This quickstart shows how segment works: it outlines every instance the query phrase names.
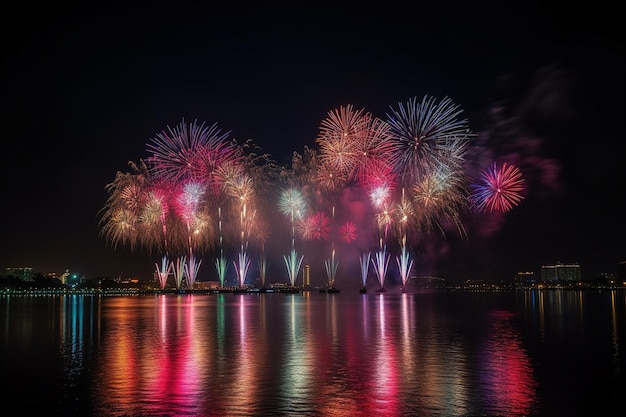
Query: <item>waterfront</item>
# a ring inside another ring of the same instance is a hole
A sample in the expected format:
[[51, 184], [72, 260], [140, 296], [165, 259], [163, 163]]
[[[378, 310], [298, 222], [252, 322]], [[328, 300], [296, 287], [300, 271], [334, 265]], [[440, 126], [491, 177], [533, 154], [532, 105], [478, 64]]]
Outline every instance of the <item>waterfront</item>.
[[174, 294], [118, 296], [66, 295], [0, 297], [2, 373], [6, 385], [1, 398], [20, 407], [22, 413], [48, 415], [139, 416], [309, 415], [330, 416], [410, 415], [421, 416], [585, 416], [609, 409], [617, 416], [618, 400], [625, 390], [623, 367], [626, 331], [626, 290], [524, 290], [496, 292], [472, 292], [366, 293], [343, 291], [339, 294], [324, 294], [314, 291], [291, 294]]

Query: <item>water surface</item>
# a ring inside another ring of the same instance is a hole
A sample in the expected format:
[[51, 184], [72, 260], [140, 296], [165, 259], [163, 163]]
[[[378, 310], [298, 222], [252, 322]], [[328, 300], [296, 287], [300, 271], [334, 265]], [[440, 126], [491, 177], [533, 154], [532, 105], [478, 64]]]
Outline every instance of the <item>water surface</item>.
[[22, 412], [56, 415], [125, 416], [487, 416], [572, 416], [595, 415], [605, 408], [616, 411], [625, 386], [622, 368], [626, 330], [625, 291], [552, 291], [407, 293], [344, 293], [335, 294], [304, 292], [297, 294], [195, 294], [109, 297], [69, 295], [0, 297], [2, 376], [10, 384], [0, 394], [5, 403], [14, 402]]

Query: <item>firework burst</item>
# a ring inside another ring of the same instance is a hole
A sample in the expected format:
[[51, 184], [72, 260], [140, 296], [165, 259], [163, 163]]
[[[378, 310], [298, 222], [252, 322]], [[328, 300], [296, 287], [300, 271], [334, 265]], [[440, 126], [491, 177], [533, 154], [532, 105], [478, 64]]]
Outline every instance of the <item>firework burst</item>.
[[300, 190], [294, 188], [290, 188], [281, 191], [279, 199], [279, 210], [285, 215], [292, 219], [302, 219], [306, 213], [306, 202]]
[[524, 189], [524, 182], [521, 172], [518, 167], [505, 163], [504, 162], [500, 168], [495, 162], [481, 173], [481, 182], [471, 185], [474, 191], [470, 198], [472, 207], [477, 211], [482, 212], [495, 212], [493, 211], [507, 212], [520, 203], [523, 198], [522, 193]]
[[339, 231], [339, 235], [341, 239], [347, 243], [350, 243], [356, 240], [357, 236], [357, 230], [356, 225], [352, 222], [348, 221], [340, 226]]
[[324, 212], [317, 211], [311, 218], [312, 228], [312, 238], [318, 240], [324, 240], [328, 239], [330, 231], [330, 217]]
[[216, 173], [218, 168], [226, 162], [238, 160], [240, 156], [236, 147], [232, 142], [228, 141], [229, 132], [224, 133], [217, 127], [217, 123], [206, 127], [204, 122], [199, 125], [195, 122], [187, 124], [183, 120], [179, 125], [173, 128], [168, 127], [168, 131], [162, 131], [146, 145], [152, 156], [148, 159], [151, 165], [154, 178], [173, 183], [189, 179], [199, 180], [206, 184], [215, 188], [218, 184]]
[[426, 95], [421, 103], [415, 98], [409, 99], [406, 104], [398, 103], [398, 109], [392, 108], [387, 121], [390, 126], [389, 132], [392, 142], [392, 163], [399, 174], [411, 183], [440, 164], [444, 160], [452, 158], [462, 159], [472, 137], [469, 131], [467, 119], [457, 119], [463, 111], [447, 97], [439, 103], [433, 98]]
[[320, 128], [320, 132], [316, 141], [319, 143], [322, 162], [333, 172], [342, 177], [349, 178], [352, 174], [359, 156], [358, 150], [355, 147], [355, 143], [359, 142], [363, 134], [363, 119], [364, 109], [358, 110], [354, 110], [352, 105], [343, 106], [328, 113], [328, 117], [321, 122]]
[[468, 197], [465, 185], [465, 181], [461, 171], [442, 163], [437, 166], [425, 175], [412, 186], [413, 206], [417, 219], [415, 223], [419, 232], [429, 231], [436, 228], [445, 234], [444, 228], [440, 225], [444, 221], [450, 221], [456, 225], [460, 234], [464, 235], [464, 229], [460, 219], [461, 215], [467, 208], [467, 201]]

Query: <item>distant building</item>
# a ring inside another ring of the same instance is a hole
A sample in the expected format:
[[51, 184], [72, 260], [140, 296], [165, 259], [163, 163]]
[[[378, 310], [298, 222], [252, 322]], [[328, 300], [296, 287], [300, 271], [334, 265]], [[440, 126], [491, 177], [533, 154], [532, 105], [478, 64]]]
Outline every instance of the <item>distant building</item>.
[[536, 282], [535, 272], [530, 272], [522, 271], [523, 272], [518, 272], [515, 277], [515, 283], [525, 285], [537, 283]]
[[220, 287], [220, 281], [196, 281], [195, 286], [194, 288], [203, 290], [207, 290], [216, 289]]
[[558, 263], [554, 265], [545, 265], [541, 267], [541, 281], [544, 282], [571, 281], [581, 281], [581, 268], [577, 263], [569, 264]]
[[623, 282], [626, 281], [626, 261], [623, 261], [619, 263], [618, 270], [618, 279]]
[[435, 276], [411, 276], [408, 282], [417, 288], [441, 288], [445, 286], [446, 280], [443, 278]]
[[12, 276], [20, 279], [24, 281], [32, 281], [34, 273], [33, 268], [29, 267], [21, 267], [17, 268], [5, 268], [5, 276]]

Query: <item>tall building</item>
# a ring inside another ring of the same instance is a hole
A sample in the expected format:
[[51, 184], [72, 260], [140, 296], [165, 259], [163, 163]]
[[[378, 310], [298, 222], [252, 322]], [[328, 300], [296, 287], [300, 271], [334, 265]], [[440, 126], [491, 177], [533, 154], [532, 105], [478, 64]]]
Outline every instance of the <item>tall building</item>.
[[310, 287], [310, 265], [306, 264], [303, 270], [303, 287], [307, 288]]
[[581, 271], [580, 267], [577, 263], [569, 264], [558, 263], [554, 265], [543, 265], [541, 268], [541, 281], [544, 282], [569, 281], [581, 281]]

